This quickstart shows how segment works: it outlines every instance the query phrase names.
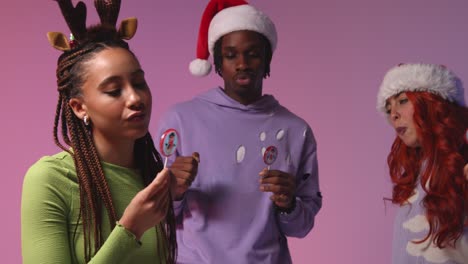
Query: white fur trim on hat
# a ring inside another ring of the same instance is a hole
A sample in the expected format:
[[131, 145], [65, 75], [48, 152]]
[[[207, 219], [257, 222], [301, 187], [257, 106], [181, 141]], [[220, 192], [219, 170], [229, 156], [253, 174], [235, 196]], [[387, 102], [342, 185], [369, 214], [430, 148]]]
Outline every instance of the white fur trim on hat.
[[213, 55], [214, 45], [218, 39], [225, 35], [235, 31], [246, 30], [254, 31], [263, 35], [270, 41], [272, 51], [274, 51], [277, 45], [277, 32], [274, 24], [268, 16], [259, 10], [250, 5], [240, 5], [221, 10], [221, 11], [214, 16], [210, 24], [208, 34], [208, 46], [210, 54]]
[[385, 105], [387, 99], [402, 92], [409, 91], [413, 92], [420, 91], [424, 91], [436, 94], [449, 101], [458, 103], [460, 105], [464, 106], [464, 91], [461, 80], [451, 71], [444, 66], [432, 64], [402, 64], [391, 69], [387, 72], [380, 87], [377, 98], [377, 109], [382, 112], [386, 112]]

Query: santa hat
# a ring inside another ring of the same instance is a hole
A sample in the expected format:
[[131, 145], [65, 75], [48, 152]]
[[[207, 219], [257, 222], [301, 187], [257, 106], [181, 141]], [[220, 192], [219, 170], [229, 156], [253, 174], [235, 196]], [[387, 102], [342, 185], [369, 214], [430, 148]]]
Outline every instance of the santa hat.
[[242, 0], [211, 0], [208, 4], [203, 14], [198, 35], [197, 50], [197, 58], [190, 63], [189, 68], [190, 72], [196, 76], [206, 76], [211, 70], [211, 65], [208, 59], [210, 54], [213, 55], [213, 51], [216, 41], [225, 35], [235, 31], [244, 30], [254, 31], [263, 35], [269, 40], [273, 51], [275, 50], [277, 43], [277, 34], [275, 26], [269, 17], [246, 2]]
[[451, 71], [442, 65], [426, 64], [419, 63], [417, 64], [401, 64], [389, 70], [386, 74], [380, 87], [377, 98], [377, 109], [382, 112], [386, 112], [385, 105], [387, 99], [402, 92], [408, 91], [413, 92], [420, 92], [424, 91], [436, 94], [451, 102], [455, 102], [461, 106], [465, 106], [464, 97], [464, 89], [461, 80]]

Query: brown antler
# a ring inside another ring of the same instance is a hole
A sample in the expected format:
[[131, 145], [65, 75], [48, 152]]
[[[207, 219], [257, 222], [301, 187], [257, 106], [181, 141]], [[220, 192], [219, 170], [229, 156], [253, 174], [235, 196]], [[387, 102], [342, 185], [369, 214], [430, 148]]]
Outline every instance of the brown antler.
[[86, 38], [86, 32], [87, 34], [86, 25], [86, 5], [80, 1], [74, 8], [71, 0], [54, 0], [57, 1], [70, 30], [78, 42]]
[[121, 0], [95, 0], [94, 3], [102, 24], [107, 24], [112, 26], [115, 27], [119, 13], [121, 4]]

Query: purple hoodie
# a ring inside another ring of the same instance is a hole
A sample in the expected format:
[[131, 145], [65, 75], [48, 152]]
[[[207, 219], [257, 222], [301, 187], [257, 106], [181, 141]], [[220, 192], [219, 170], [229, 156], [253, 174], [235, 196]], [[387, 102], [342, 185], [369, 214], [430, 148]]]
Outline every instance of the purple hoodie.
[[[163, 117], [158, 127], [158, 136], [171, 127], [179, 131], [180, 141], [177, 147], [176, 155], [189, 156], [194, 152], [200, 152], [200, 160], [198, 174], [181, 202], [173, 202], [177, 220], [178, 263], [282, 263], [292, 263], [286, 237], [305, 237], [314, 226], [314, 219], [322, 204], [322, 198], [319, 190], [316, 144], [312, 131], [306, 122], [286, 109], [272, 95], [265, 95], [255, 103], [245, 106], [227, 96], [221, 88], [214, 88], [189, 101], [175, 105]], [[264, 193], [259, 190], [259, 172], [266, 167], [263, 161], [263, 151], [270, 145], [276, 146], [279, 152], [277, 160], [271, 165], [271, 169], [280, 170], [296, 176], [296, 209], [287, 215], [277, 213], [270, 198], [271, 193]], [[174, 156], [169, 159], [169, 165], [175, 158]]]
[[413, 196], [408, 199], [407, 203], [399, 207], [395, 218], [394, 227], [392, 262], [394, 264], [468, 264], [468, 228], [465, 228], [464, 232], [460, 238], [456, 241], [456, 248], [448, 247], [441, 249], [437, 247], [432, 241], [432, 237], [422, 243], [413, 243], [413, 241], [420, 241], [425, 238], [429, 230], [429, 224], [427, 220], [425, 208], [422, 203], [426, 193], [419, 182], [416, 188]]

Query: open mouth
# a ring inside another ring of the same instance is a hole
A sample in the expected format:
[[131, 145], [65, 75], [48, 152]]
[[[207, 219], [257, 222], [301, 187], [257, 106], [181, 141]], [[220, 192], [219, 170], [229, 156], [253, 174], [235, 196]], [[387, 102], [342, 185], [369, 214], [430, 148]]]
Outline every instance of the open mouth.
[[407, 128], [405, 127], [398, 127], [396, 130], [397, 134], [401, 136], [406, 132]]

